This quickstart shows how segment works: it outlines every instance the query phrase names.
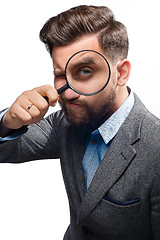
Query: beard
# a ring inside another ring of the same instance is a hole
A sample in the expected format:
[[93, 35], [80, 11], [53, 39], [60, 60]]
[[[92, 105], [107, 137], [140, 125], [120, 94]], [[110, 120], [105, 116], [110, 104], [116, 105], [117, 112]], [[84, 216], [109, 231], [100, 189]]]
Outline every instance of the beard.
[[[107, 95], [105, 99], [101, 99], [101, 96], [99, 96], [98, 103], [99, 107], [95, 106], [97, 105], [92, 106], [87, 99], [79, 99], [67, 100], [61, 95], [59, 99], [59, 103], [64, 113], [67, 120], [70, 124], [71, 125], [75, 127], [88, 127], [93, 129], [97, 129], [104, 121], [110, 117], [109, 113], [116, 97], [116, 89], [112, 89], [112, 91]], [[86, 97], [89, 98], [90, 96]]]

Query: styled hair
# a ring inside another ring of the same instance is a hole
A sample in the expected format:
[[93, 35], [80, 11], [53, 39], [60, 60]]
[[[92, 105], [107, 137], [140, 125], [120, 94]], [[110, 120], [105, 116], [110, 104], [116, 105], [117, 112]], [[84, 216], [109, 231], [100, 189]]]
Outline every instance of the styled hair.
[[65, 46], [70, 44], [78, 40], [84, 36], [91, 34], [96, 34], [101, 48], [104, 52], [110, 59], [112, 61], [119, 59], [127, 58], [128, 52], [128, 46], [129, 44], [127, 31], [125, 26], [121, 23], [115, 20], [115, 18], [112, 12], [108, 7], [100, 6], [92, 6], [82, 5], [70, 9], [59, 14], [51, 18], [47, 21], [43, 27], [40, 32], [40, 39], [45, 45], [51, 56], [54, 47], [59, 46]]

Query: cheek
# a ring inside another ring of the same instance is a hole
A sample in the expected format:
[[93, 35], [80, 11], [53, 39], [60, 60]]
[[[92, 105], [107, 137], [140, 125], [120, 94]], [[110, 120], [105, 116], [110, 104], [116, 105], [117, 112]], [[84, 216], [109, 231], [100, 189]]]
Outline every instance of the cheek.
[[112, 85], [108, 85], [102, 92], [96, 95], [95, 94], [95, 98], [93, 98], [89, 105], [91, 110], [92, 107], [92, 111], [96, 113], [99, 112], [103, 109], [104, 112], [105, 108], [106, 108], [107, 111], [108, 109], [113, 102], [115, 98], [116, 92], [116, 85], [110, 86]]
[[56, 89], [58, 89], [64, 86], [65, 84], [66, 86], [66, 80], [63, 76], [62, 78], [58, 78], [54, 79], [54, 85]]
[[117, 69], [113, 68], [111, 74], [110, 80], [108, 86], [109, 88], [113, 89], [114, 87], [114, 90], [117, 85], [118, 75], [119, 73], [115, 70]]
[[94, 113], [98, 112], [101, 107], [103, 100], [104, 96], [99, 93], [99, 94], [92, 96], [88, 97], [87, 105], [89, 110], [90, 110], [90, 112]]

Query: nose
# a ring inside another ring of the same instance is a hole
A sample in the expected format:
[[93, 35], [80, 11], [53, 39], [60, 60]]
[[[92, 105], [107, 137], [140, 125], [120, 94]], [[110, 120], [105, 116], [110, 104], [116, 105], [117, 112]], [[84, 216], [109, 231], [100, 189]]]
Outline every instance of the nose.
[[62, 93], [63, 94], [63, 98], [67, 100], [71, 100], [79, 98], [81, 95], [73, 91], [73, 90], [69, 88]]

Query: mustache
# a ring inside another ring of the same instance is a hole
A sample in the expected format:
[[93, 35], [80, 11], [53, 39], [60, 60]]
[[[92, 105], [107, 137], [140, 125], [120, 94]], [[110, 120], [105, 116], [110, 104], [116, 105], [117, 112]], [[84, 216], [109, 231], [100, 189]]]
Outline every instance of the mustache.
[[85, 101], [83, 100], [75, 99], [67, 100], [62, 96], [60, 96], [58, 101], [59, 101], [60, 104], [66, 105], [68, 103], [78, 105], [82, 106], [80, 105], [85, 105], [86, 106], [87, 105]]

